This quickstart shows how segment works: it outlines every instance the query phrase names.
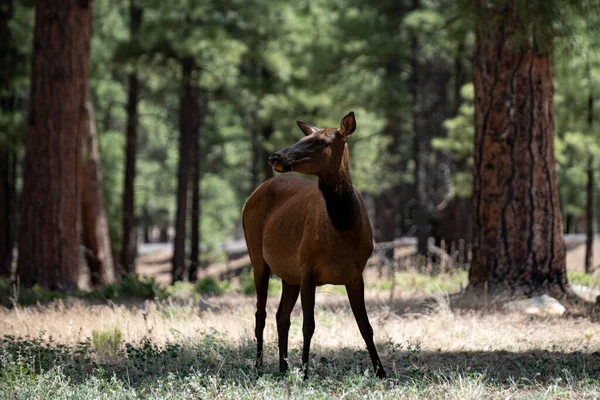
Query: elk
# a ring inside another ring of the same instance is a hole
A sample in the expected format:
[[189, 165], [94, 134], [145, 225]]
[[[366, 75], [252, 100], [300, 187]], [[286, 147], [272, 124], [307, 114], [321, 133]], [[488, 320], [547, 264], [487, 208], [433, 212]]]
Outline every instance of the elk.
[[305, 135], [300, 141], [271, 155], [268, 161], [276, 171], [282, 173], [292, 171], [318, 177], [318, 181], [287, 175], [279, 175], [265, 182], [252, 193], [245, 204], [242, 213], [243, 226], [253, 271], [257, 297], [257, 304], [255, 332], [257, 343], [257, 368], [261, 369], [263, 358], [263, 333], [265, 325], [268, 284], [271, 272], [281, 278], [282, 284], [281, 300], [276, 315], [278, 336], [280, 372], [287, 372], [288, 338], [291, 313], [300, 294], [303, 316], [303, 345], [302, 358], [305, 379], [308, 375], [310, 343], [315, 328], [314, 311], [316, 286], [327, 284], [345, 285], [351, 307], [361, 334], [365, 342], [377, 376], [382, 378], [386, 376], [373, 340], [373, 331], [369, 322], [364, 300], [364, 283], [362, 273], [373, 250], [372, 232], [365, 205], [360, 194], [352, 184], [349, 166], [348, 138], [356, 129], [355, 113], [351, 112], [342, 119], [339, 128], [318, 128], [301, 121], [296, 122]]

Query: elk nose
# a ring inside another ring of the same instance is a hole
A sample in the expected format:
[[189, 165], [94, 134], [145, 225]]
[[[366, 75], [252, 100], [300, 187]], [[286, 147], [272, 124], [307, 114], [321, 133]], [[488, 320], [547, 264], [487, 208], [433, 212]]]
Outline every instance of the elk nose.
[[282, 158], [282, 156], [278, 153], [273, 153], [269, 158], [269, 162], [271, 165], [280, 163]]

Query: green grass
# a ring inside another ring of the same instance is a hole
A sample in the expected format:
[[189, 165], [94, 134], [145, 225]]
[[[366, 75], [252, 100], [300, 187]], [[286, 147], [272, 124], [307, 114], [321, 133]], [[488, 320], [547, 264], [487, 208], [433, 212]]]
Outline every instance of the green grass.
[[595, 288], [600, 288], [600, 269], [590, 274], [575, 272], [569, 272], [567, 275], [569, 283], [583, 285]]
[[433, 276], [413, 271], [396, 272], [394, 280], [389, 279], [385, 279], [369, 282], [366, 287], [389, 290], [393, 287], [403, 290], [412, 291], [419, 291], [429, 293], [436, 293], [441, 291], [451, 293], [457, 292], [464, 288], [468, 283], [468, 272], [463, 270], [459, 270], [451, 274], [444, 273]]
[[92, 347], [100, 357], [116, 356], [118, 353], [122, 343], [122, 332], [118, 327], [114, 326], [100, 330], [92, 330]]
[[[120, 346], [109, 345], [111, 358], [104, 357], [105, 350], [95, 344], [96, 338], [70, 346], [56, 344], [48, 337], [27, 338], [5, 337], [0, 340], [0, 398], [5, 399], [164, 399], [191, 399], [256, 398], [285, 399], [294, 398], [327, 399], [334, 398], [405, 399], [554, 398], [592, 398], [600, 395], [600, 363], [595, 355], [555, 353], [546, 351], [521, 353], [495, 352], [423, 352], [418, 344], [403, 345], [390, 342], [383, 346], [381, 354], [388, 371], [389, 378], [381, 381], [373, 376], [366, 351], [347, 348], [333, 349], [314, 348], [309, 381], [304, 381], [299, 366], [299, 349], [290, 349], [291, 372], [285, 376], [278, 373], [275, 357], [267, 358], [263, 373], [259, 376], [253, 367], [255, 347], [252, 340], [231, 341], [225, 334], [211, 333], [159, 346], [149, 339]], [[275, 356], [276, 352], [274, 345], [267, 343], [266, 354]], [[111, 328], [104, 337], [118, 337]]]

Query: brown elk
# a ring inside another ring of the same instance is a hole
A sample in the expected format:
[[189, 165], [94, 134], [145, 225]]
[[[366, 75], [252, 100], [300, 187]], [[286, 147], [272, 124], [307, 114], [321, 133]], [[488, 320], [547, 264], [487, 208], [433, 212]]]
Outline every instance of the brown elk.
[[277, 172], [291, 171], [318, 176], [318, 182], [289, 175], [276, 176], [258, 187], [247, 200], [242, 213], [244, 231], [254, 274], [257, 296], [257, 307], [255, 333], [257, 341], [257, 368], [262, 366], [263, 332], [265, 325], [268, 284], [271, 271], [281, 278], [283, 287], [281, 299], [276, 315], [279, 344], [280, 372], [287, 371], [287, 352], [291, 313], [300, 293], [303, 315], [303, 333], [304, 341], [302, 360], [307, 378], [311, 338], [315, 329], [314, 312], [316, 286], [327, 284], [345, 285], [351, 307], [378, 377], [386, 377], [373, 340], [373, 331], [369, 322], [364, 301], [364, 285], [362, 273], [373, 250], [372, 232], [366, 209], [360, 193], [352, 185], [349, 167], [348, 137], [356, 128], [355, 113], [351, 112], [342, 119], [340, 128], [321, 129], [297, 120], [298, 125], [305, 135], [300, 141], [271, 155], [268, 161]]

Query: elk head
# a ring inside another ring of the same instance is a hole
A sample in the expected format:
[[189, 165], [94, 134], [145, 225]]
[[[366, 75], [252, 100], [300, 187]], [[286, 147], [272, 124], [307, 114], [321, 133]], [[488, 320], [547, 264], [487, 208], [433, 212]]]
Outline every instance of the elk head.
[[348, 136], [356, 130], [356, 123], [354, 113], [350, 112], [342, 120], [339, 128], [318, 128], [301, 121], [296, 122], [306, 136], [294, 144], [276, 152], [269, 157], [269, 164], [278, 172], [287, 172], [291, 171], [320, 176], [324, 175], [331, 171], [338, 171], [346, 150]]

